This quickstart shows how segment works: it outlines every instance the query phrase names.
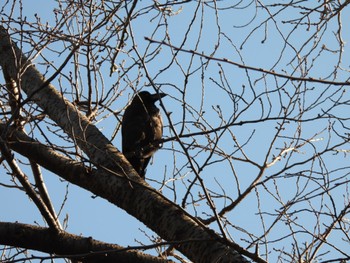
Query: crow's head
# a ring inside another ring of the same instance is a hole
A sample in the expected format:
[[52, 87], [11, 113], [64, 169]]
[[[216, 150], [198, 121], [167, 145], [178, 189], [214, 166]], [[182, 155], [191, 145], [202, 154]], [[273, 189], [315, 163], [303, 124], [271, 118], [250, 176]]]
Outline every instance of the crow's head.
[[153, 106], [156, 101], [162, 98], [167, 95], [164, 93], [159, 93], [151, 94], [147, 91], [143, 91], [136, 94], [132, 101], [132, 104], [148, 106]]

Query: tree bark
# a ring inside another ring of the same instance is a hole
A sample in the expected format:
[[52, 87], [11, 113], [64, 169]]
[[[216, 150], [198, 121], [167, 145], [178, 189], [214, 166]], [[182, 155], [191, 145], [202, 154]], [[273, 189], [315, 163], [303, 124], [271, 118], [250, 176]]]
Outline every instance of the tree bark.
[[[164, 197], [140, 178], [126, 159], [94, 125], [83, 115], [50, 84], [46, 82], [44, 78], [28, 60], [17, 46], [12, 42], [5, 28], [0, 27], [0, 64], [3, 70], [20, 84], [21, 89], [26, 93], [28, 97], [43, 109], [48, 116], [68, 134], [85, 153], [96, 167], [97, 173], [81, 173], [80, 176], [66, 178], [61, 174], [59, 175], [77, 185], [78, 185], [107, 200], [123, 209], [131, 215], [138, 219], [164, 239], [168, 241], [179, 242], [176, 248], [194, 262], [248, 262], [240, 253], [249, 254], [235, 244], [223, 239], [185, 211]], [[43, 161], [38, 160], [39, 164], [45, 166]]]
[[26, 224], [4, 222], [0, 222], [0, 243], [4, 245], [24, 247], [30, 249], [41, 251], [50, 254], [54, 257], [62, 257], [77, 260], [85, 263], [94, 262], [100, 262], [143, 263], [171, 263], [172, 261], [163, 259], [145, 254], [135, 250], [126, 248], [113, 244], [104, 243], [93, 239], [90, 237], [84, 237], [73, 235], [63, 231], [58, 234], [50, 229]]

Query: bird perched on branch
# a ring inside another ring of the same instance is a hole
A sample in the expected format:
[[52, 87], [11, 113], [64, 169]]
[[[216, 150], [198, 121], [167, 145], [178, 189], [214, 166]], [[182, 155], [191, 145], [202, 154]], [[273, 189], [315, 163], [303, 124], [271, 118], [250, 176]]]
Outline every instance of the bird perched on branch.
[[161, 146], [160, 140], [161, 140], [163, 132], [163, 124], [159, 109], [154, 105], [157, 101], [167, 95], [163, 93], [150, 94], [148, 91], [142, 91], [135, 95], [130, 105], [126, 108], [122, 122], [122, 151], [123, 153], [130, 163], [143, 179], [145, 176], [145, 170], [152, 156]]

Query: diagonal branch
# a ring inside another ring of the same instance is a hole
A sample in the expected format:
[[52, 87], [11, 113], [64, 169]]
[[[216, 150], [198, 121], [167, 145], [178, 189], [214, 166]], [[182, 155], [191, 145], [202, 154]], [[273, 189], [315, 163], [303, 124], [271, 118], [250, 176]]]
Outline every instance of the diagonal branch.
[[222, 238], [202, 224], [186, 212], [158, 193], [139, 177], [125, 158], [98, 129], [50, 84], [45, 87], [41, 88], [45, 80], [35, 67], [27, 60], [21, 51], [11, 40], [5, 28], [0, 27], [0, 64], [2, 68], [7, 70], [9, 75], [21, 83], [22, 90], [29, 96], [33, 93], [32, 100], [44, 110], [50, 118], [68, 134], [85, 153], [93, 164], [99, 169], [99, 173], [82, 174], [80, 178], [71, 178], [73, 183], [82, 187], [120, 207], [133, 216], [141, 221], [165, 240], [170, 241], [193, 240], [203, 239], [203, 242], [191, 242], [175, 246], [177, 249], [194, 262], [247, 262], [242, 253], [251, 257], [255, 256], [241, 248], [236, 244]]

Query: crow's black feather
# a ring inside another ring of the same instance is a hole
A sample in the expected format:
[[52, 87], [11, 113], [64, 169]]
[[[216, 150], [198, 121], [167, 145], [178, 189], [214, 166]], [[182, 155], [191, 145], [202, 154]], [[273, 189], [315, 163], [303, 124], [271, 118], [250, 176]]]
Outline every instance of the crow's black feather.
[[122, 122], [122, 151], [130, 163], [143, 179], [145, 176], [145, 170], [152, 156], [160, 147], [160, 139], [162, 138], [163, 130], [163, 124], [159, 109], [155, 106], [155, 102], [167, 94], [161, 93], [151, 94], [145, 90], [135, 95], [130, 105], [126, 108]]

